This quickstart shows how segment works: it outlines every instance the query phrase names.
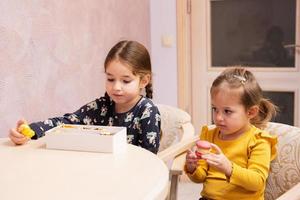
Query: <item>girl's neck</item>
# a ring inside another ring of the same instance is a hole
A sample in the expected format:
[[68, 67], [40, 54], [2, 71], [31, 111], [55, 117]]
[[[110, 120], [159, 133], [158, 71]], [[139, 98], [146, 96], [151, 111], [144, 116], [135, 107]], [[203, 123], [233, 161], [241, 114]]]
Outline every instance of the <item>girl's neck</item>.
[[143, 96], [138, 95], [140, 96], [138, 96], [134, 99], [132, 101], [128, 102], [125, 104], [115, 104], [115, 112], [118, 113], [124, 113], [129, 111], [139, 102], [142, 97]]
[[247, 125], [247, 126], [239, 130], [234, 133], [230, 134], [222, 134], [220, 131], [218, 135], [219, 139], [224, 140], [234, 140], [238, 138], [251, 129], [251, 125]]

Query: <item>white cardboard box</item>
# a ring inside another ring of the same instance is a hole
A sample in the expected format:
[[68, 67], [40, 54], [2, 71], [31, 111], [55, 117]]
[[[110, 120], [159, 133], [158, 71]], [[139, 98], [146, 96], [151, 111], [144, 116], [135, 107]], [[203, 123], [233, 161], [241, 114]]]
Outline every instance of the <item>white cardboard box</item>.
[[65, 124], [54, 128], [46, 132], [45, 140], [46, 142], [46, 148], [53, 149], [70, 150], [99, 152], [116, 153], [125, 152], [127, 145], [127, 134], [126, 127], [99, 126], [81, 125], [73, 125]]

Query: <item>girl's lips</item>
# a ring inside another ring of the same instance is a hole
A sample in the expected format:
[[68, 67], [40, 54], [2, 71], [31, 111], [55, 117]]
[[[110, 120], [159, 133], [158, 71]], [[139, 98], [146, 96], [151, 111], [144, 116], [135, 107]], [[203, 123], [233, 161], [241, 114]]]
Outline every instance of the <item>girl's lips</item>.
[[222, 128], [226, 127], [226, 125], [222, 125], [218, 124], [215, 126]]
[[118, 97], [122, 97], [124, 95], [118, 94], [113, 94], [113, 96]]
[[218, 128], [222, 130], [226, 130], [227, 128], [227, 126], [225, 125], [217, 125]]

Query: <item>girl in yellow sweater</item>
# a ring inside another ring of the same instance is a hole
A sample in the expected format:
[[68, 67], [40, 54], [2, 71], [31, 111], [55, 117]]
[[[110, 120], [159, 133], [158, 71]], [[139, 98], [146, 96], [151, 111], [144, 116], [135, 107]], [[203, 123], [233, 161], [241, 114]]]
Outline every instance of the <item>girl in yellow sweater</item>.
[[190, 179], [195, 182], [199, 182], [203, 183], [203, 189], [201, 193], [202, 199], [215, 199], [230, 200], [234, 199], [243, 200], [263, 200], [266, 180], [270, 169], [270, 163], [274, 158], [276, 154], [276, 150], [277, 138], [262, 130], [266, 124], [276, 113], [276, 106], [262, 96], [262, 91], [253, 74], [245, 68], [238, 67], [228, 68], [215, 79], [210, 90], [213, 116], [213, 120], [216, 128], [209, 130], [206, 126], [202, 128], [200, 139], [205, 140], [211, 143], [212, 151], [201, 156], [201, 158], [197, 157], [194, 151], [187, 151], [185, 170]]

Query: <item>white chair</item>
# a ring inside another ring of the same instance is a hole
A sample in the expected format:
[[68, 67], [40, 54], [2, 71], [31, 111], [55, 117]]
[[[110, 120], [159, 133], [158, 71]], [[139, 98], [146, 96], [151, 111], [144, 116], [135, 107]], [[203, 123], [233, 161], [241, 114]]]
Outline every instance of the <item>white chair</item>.
[[[266, 129], [269, 133], [278, 136], [278, 154], [275, 160], [272, 161], [271, 166], [271, 170], [266, 184], [265, 197], [266, 200], [272, 200], [276, 199], [281, 200], [300, 200], [300, 128], [283, 124], [278, 123], [270, 122]], [[177, 185], [178, 183], [179, 177], [182, 173], [185, 160], [185, 151], [193, 146], [195, 142], [200, 136], [196, 136], [188, 141], [183, 141], [178, 144], [171, 146], [165, 154], [165, 157], [175, 157], [171, 171], [176, 173], [171, 173], [171, 178], [172, 182], [171, 185]], [[177, 193], [177, 188], [173, 188], [174, 190], [170, 192], [173, 196], [172, 199], [176, 199]], [[200, 186], [199, 188], [199, 194], [200, 192]]]
[[[162, 134], [158, 156], [167, 164], [169, 168], [173, 168], [172, 165], [173, 157], [173, 153], [171, 153], [172, 149], [171, 147], [181, 144], [184, 142], [189, 140], [194, 137], [194, 128], [191, 122], [191, 118], [189, 114], [181, 109], [171, 106], [166, 105], [158, 104], [158, 108], [161, 114], [161, 124]], [[170, 188], [169, 192], [168, 199], [173, 199], [174, 195], [173, 191], [177, 190], [177, 186], [175, 181], [170, 181]], [[171, 174], [170, 177], [174, 177]], [[174, 171], [171, 172], [174, 173]]]
[[159, 157], [165, 161], [168, 161], [168, 159], [173, 157], [168, 157], [169, 154], [166, 155], [165, 152], [169, 153], [169, 151], [164, 151], [175, 144], [181, 143], [182, 142], [193, 137], [194, 137], [194, 128], [192, 124], [191, 123], [191, 118], [189, 114], [183, 110], [172, 106], [159, 104], [157, 105], [161, 115], [161, 125], [162, 135], [160, 143], [159, 154], [158, 152]]

